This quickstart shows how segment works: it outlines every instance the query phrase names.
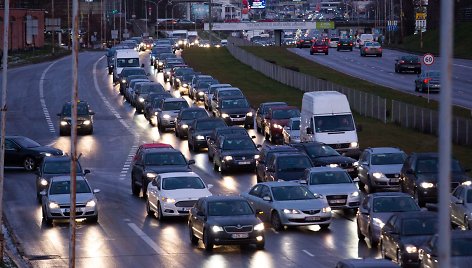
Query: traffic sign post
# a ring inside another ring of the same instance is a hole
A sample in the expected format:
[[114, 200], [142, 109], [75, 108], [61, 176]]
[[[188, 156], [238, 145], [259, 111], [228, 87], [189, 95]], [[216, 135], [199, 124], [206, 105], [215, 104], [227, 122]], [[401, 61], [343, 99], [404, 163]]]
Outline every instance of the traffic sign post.
[[[430, 66], [434, 64], [434, 59], [435, 61], [434, 55], [430, 53], [425, 53], [423, 57], [423, 62], [426, 67]], [[428, 104], [430, 100], [430, 98], [429, 81], [428, 80], [427, 89], [427, 94]]]

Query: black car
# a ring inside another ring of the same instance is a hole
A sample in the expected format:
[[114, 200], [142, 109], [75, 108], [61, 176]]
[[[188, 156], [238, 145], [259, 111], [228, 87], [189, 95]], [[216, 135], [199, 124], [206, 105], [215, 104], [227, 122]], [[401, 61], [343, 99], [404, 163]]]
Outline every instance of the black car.
[[159, 73], [162, 69], [163, 71], [164, 67], [165, 60], [172, 58], [177, 58], [177, 57], [174, 53], [168, 52], [166, 53], [162, 53], [158, 54], [156, 59], [154, 61], [154, 69], [157, 69]]
[[[439, 173], [438, 169], [439, 161], [439, 157], [438, 153], [412, 153], [405, 161], [402, 167], [400, 175], [400, 188], [402, 192], [408, 193], [414, 197], [420, 206], [425, 206], [426, 203], [437, 203], [438, 199], [438, 188], [437, 188]], [[465, 174], [470, 170], [463, 169], [458, 160], [453, 159], [451, 163], [451, 176], [450, 180], [451, 191], [456, 188], [460, 184], [466, 182], [468, 183], [472, 182], [472, 179]]]
[[[67, 175], [70, 175], [71, 163], [71, 158], [68, 156], [53, 156], [49, 157], [44, 157], [42, 161], [38, 166], [37, 170], [35, 171], [36, 175], [36, 184], [37, 199], [40, 203], [42, 199], [40, 192], [47, 189], [48, 184], [51, 177]], [[91, 171], [87, 169], [83, 170], [79, 161], [77, 161], [76, 170], [77, 176], [84, 176]]]
[[133, 163], [131, 169], [131, 187], [133, 195], [138, 196], [142, 189], [143, 197], [146, 197], [147, 186], [159, 173], [178, 172], [182, 172], [191, 171], [190, 165], [195, 163], [194, 159], [187, 161], [181, 152], [172, 148], [150, 148], [150, 149], [138, 151], [133, 160]]
[[195, 102], [199, 102], [199, 101], [203, 102], [204, 100], [205, 93], [208, 93], [209, 91], [210, 85], [215, 84], [219, 84], [218, 80], [214, 79], [212, 80], [208, 80], [200, 81], [196, 84], [193, 93], [194, 91], [194, 96], [193, 98]]
[[157, 111], [158, 105], [162, 99], [169, 98], [173, 97], [172, 94], [166, 91], [167, 92], [155, 93], [150, 93], [146, 98], [144, 102], [144, 116], [152, 125], [152, 118], [156, 115], [155, 113], [156, 109]]
[[124, 67], [119, 75], [119, 80], [118, 80], [120, 85], [119, 90], [121, 94], [124, 94], [128, 84], [127, 85], [128, 77], [132, 75], [139, 75], [148, 76], [148, 75], [143, 68], [137, 67]]
[[148, 80], [150, 83], [151, 81], [147, 75], [130, 75], [126, 77], [125, 82], [126, 80], [124, 87], [125, 85], [125, 88], [123, 92], [121, 92], [121, 86], [120, 89], [120, 94], [125, 95], [126, 88], [130, 86], [130, 81], [134, 80], [132, 79], [141, 80]]
[[432, 71], [427, 71], [420, 74], [418, 76], [415, 80], [415, 91], [428, 92], [439, 92], [441, 87], [440, 82], [440, 72], [436, 70], [430, 70]]
[[[90, 108], [89, 104], [84, 101], [79, 101], [77, 104], [77, 133], [85, 133], [90, 135], [93, 134], [93, 122], [94, 124], [93, 116], [96, 114]], [[70, 134], [71, 130], [71, 114], [72, 106], [71, 102], [68, 102], [63, 105], [61, 112], [56, 115], [59, 117], [59, 128], [60, 136], [67, 135], [65, 134]]]
[[266, 113], [268, 112], [271, 107], [280, 106], [288, 106], [288, 104], [284, 102], [266, 102], [260, 104], [256, 112], [256, 126], [257, 132], [262, 133], [262, 132], [265, 128], [264, 121]]
[[[450, 261], [451, 267], [470, 267], [472, 260], [472, 231], [452, 230], [451, 233], [450, 244], [451, 242], [451, 252]], [[420, 262], [423, 267], [428, 267], [437, 268], [442, 267], [438, 264], [439, 258], [439, 254], [438, 250], [439, 248], [438, 241], [439, 243], [438, 234], [436, 234], [430, 238], [430, 240], [423, 244], [419, 249], [419, 254]]]
[[299, 48], [310, 48], [313, 42], [314, 41], [312, 37], [303, 37], [299, 39], [298, 39], [296, 43], [296, 47]]
[[[215, 128], [207, 139], [208, 155], [208, 160], [213, 161], [214, 152], [218, 149], [218, 141], [221, 136], [225, 135], [236, 134], [241, 135], [245, 135], [249, 136], [247, 130], [238, 126], [227, 126], [223, 127]], [[253, 139], [256, 136], [252, 136]]]
[[256, 161], [256, 174], [257, 182], [261, 182], [266, 176], [267, 165], [267, 161], [272, 158], [272, 157], [275, 153], [288, 152], [297, 152], [299, 151], [295, 148], [291, 146], [285, 145], [265, 145], [261, 149], [259, 158]]
[[419, 265], [418, 248], [431, 238], [438, 230], [438, 217], [437, 213], [428, 211], [417, 211], [413, 212], [403, 212], [393, 214], [385, 224], [381, 231], [380, 244], [380, 250], [383, 258], [387, 258], [393, 260], [402, 267], [415, 265], [415, 266]]
[[38, 165], [44, 157], [49, 156], [55, 156], [64, 155], [62, 150], [47, 146], [43, 146], [35, 141], [23, 136], [5, 136], [5, 152], [4, 165], [7, 167], [22, 167], [28, 171], [33, 171]]
[[176, 119], [175, 128], [175, 135], [180, 138], [182, 139], [186, 137], [187, 137], [189, 127], [194, 120], [200, 118], [208, 118], [209, 116], [205, 109], [197, 107], [189, 107], [191, 108], [186, 108], [181, 110], [178, 115]]
[[357, 170], [353, 164], [357, 161], [350, 157], [344, 156], [340, 154], [335, 150], [331, 147], [322, 143], [314, 142], [304, 142], [300, 143], [295, 143], [290, 145], [305, 153], [309, 156], [315, 167], [323, 166], [338, 167], [345, 169], [353, 179], [357, 177]]
[[193, 79], [195, 75], [195, 73], [186, 73], [184, 74], [175, 80], [176, 81], [174, 85], [176, 85], [174, 88], [182, 95], [189, 95], [190, 93], [190, 88], [191, 82]]
[[337, 51], [344, 50], [348, 50], [353, 51], [353, 47], [354, 45], [352, 40], [348, 39], [340, 39], [338, 42], [337, 47]]
[[144, 113], [145, 103], [145, 101], [148, 95], [152, 93], [156, 93], [161, 94], [166, 92], [164, 88], [160, 83], [153, 82], [149, 82], [147, 83], [141, 83], [137, 84], [135, 88], [134, 95], [132, 95], [136, 98], [132, 101], [135, 105], [136, 111], [139, 113]]
[[[185, 75], [195, 74], [195, 70], [194, 72], [193, 68], [187, 67], [183, 67], [175, 70], [173, 75], [171, 79], [171, 83], [174, 89], [179, 89], [180, 86], [182, 86], [182, 77]], [[191, 79], [190, 80], [191, 82]]]
[[227, 97], [219, 99], [218, 103], [217, 108], [213, 110], [216, 116], [221, 118], [229, 125], [242, 125], [247, 128], [252, 129], [254, 126], [254, 114], [246, 98], [244, 97]]
[[173, 51], [172, 46], [170, 45], [161, 45], [157, 46], [155, 45], [151, 51], [150, 54], [150, 61], [151, 65], [154, 65], [154, 62], [158, 55], [162, 53], [172, 53]]
[[212, 133], [213, 129], [226, 126], [226, 123], [220, 118], [209, 117], [207, 118], [201, 118], [194, 120], [192, 124], [189, 126], [188, 133], [188, 146], [192, 151], [197, 152], [202, 148], [207, 147], [207, 137]]
[[256, 212], [251, 207], [247, 200], [238, 196], [212, 196], [199, 199], [190, 212], [188, 223], [190, 240], [193, 245], [197, 245], [199, 239], [201, 239], [207, 251], [211, 251], [214, 245], [221, 245], [234, 244], [238, 245], [245, 244], [255, 244], [258, 249], [263, 249], [265, 245], [264, 226], [260, 219], [256, 216]]
[[267, 160], [266, 167], [267, 165], [265, 178], [261, 178], [265, 181], [287, 181], [300, 180], [302, 179], [306, 169], [313, 167], [313, 165], [309, 157], [305, 153], [299, 152], [281, 152], [277, 153], [274, 153], [272, 157]]
[[402, 56], [398, 59], [395, 60], [395, 72], [397, 73], [401, 73], [407, 71], [412, 71], [415, 73], [420, 74], [421, 72], [421, 64], [420, 60], [418, 56], [410, 55], [406, 56]]
[[255, 169], [255, 162], [259, 157], [259, 152], [251, 137], [245, 135], [241, 135], [236, 134], [232, 135], [225, 135], [220, 137], [219, 141], [218, 146], [214, 153], [213, 160], [214, 170], [219, 170], [222, 174], [228, 170], [233, 169], [238, 170], [247, 168], [251, 170]]

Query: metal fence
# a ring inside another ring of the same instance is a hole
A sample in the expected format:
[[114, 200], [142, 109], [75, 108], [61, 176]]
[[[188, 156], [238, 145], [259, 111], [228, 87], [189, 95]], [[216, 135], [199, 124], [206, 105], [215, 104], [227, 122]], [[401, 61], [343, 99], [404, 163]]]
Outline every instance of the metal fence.
[[[250, 44], [249, 41], [238, 38], [229, 37], [227, 49], [238, 60], [270, 78], [289, 86], [299, 89], [304, 92], [333, 90], [338, 91], [346, 95], [353, 110], [361, 115], [377, 119], [385, 123], [390, 122], [428, 134], [438, 135], [439, 122], [438, 121], [439, 116], [437, 111], [393, 100], [388, 100], [379, 96], [363, 91], [345, 87], [336, 84], [298, 71], [286, 68], [260, 58], [238, 47]], [[460, 145], [472, 145], [472, 119], [459, 117], [454, 117], [452, 129], [453, 133], [453, 142]]]

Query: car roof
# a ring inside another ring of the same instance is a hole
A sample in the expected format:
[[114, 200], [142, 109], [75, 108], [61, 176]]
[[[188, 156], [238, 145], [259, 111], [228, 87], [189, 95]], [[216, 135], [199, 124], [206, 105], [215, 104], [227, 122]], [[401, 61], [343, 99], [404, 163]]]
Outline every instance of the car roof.
[[177, 172], [161, 173], [159, 174], [160, 178], [178, 177], [187, 177], [191, 176], [196, 177], [200, 177], [199, 175], [194, 172], [190, 172], [192, 171], [188, 172]]
[[147, 153], [180, 153], [182, 152], [174, 148], [150, 148], [145, 151]]
[[198, 122], [213, 121], [219, 121], [224, 120], [218, 117], [206, 117], [204, 118], [199, 118], [195, 119], [195, 122], [200, 123]]
[[283, 102], [263, 102], [265, 103], [261, 103], [260, 106], [261, 107], [268, 106], [270, 106], [275, 105], [273, 106], [282, 105], [287, 105], [287, 103]]
[[437, 217], [438, 215], [438, 213], [433, 211], [408, 211], [406, 212], [398, 212], [393, 215], [395, 215], [399, 218], [401, 219], [410, 218], [418, 218], [433, 217]]
[[274, 157], [279, 158], [277, 157], [294, 156], [299, 156], [308, 157], [309, 159], [308, 155], [303, 152], [297, 151], [283, 151], [281, 152], [276, 152], [274, 153]]
[[199, 107], [188, 107], [190, 108], [185, 108], [181, 109], [181, 111], [182, 113], [188, 111], [206, 111], [206, 109]]
[[376, 197], [397, 197], [395, 196], [402, 197], [410, 197], [412, 196], [406, 193], [400, 192], [375, 192], [377, 193], [372, 193], [367, 195], [367, 196], [371, 196], [375, 198]]
[[173, 146], [169, 144], [163, 143], [146, 143], [139, 146], [139, 147], [143, 149], [160, 148], [173, 148]]
[[220, 99], [221, 101], [226, 100], [224, 101], [229, 100], [236, 100], [243, 99], [247, 100], [245, 96], [239, 96], [234, 95], [230, 96], [221, 96]]
[[262, 182], [258, 184], [266, 185], [270, 187], [285, 186], [305, 186], [293, 181], [270, 181], [266, 182]]
[[211, 196], [208, 196], [203, 198], [210, 202], [217, 201], [230, 201], [234, 200], [241, 201], [247, 201], [246, 199], [240, 196], [234, 195], [215, 195]]
[[305, 142], [301, 142], [293, 145], [311, 146], [314, 145], [318, 146], [325, 145], [327, 144], [325, 144], [320, 142], [314, 141], [307, 141]]
[[451, 238], [472, 238], [472, 231], [470, 230], [452, 230], [451, 233]]
[[399, 153], [403, 152], [402, 150], [396, 147], [371, 147], [373, 148], [369, 148], [365, 149], [368, 150], [374, 154], [389, 153]]
[[53, 155], [49, 156], [43, 157], [43, 162], [64, 162], [69, 161], [71, 160], [70, 156], [64, 155]]
[[299, 110], [299, 108], [294, 106], [276, 106], [268, 108], [273, 111], [276, 110], [292, 110], [294, 109]]
[[418, 157], [439, 157], [439, 154], [436, 152], [413, 152], [412, 155], [416, 155]]
[[309, 169], [309, 172], [312, 173], [320, 173], [334, 171], [345, 172], [347, 171], [343, 169], [338, 167], [321, 166], [319, 167], [313, 167]]
[[[50, 179], [51, 183], [57, 181], [69, 181], [71, 180], [71, 176], [67, 175], [63, 175], [65, 176], [57, 176], [53, 177]], [[86, 179], [82, 176], [76, 176], [76, 180], [78, 181], [79, 180], [84, 180]]]
[[295, 151], [295, 152], [299, 150], [291, 146], [287, 145], [274, 145], [266, 144], [263, 149], [269, 151], [275, 151], [282, 150], [287, 151], [285, 150]]

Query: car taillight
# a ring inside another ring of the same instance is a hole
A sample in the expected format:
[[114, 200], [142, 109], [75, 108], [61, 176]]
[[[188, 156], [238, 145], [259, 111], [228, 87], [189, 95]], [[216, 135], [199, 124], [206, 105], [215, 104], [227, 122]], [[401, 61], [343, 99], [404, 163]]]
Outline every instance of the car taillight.
[[401, 60], [398, 62], [401, 64], [405, 63], [405, 61]]
[[432, 78], [425, 78], [423, 81], [423, 83], [428, 84], [431, 79]]
[[348, 44], [351, 46], [354, 44], [350, 43]]
[[340, 43], [338, 43], [337, 46], [340, 46]]
[[382, 51], [382, 48], [379, 48], [379, 51]]

